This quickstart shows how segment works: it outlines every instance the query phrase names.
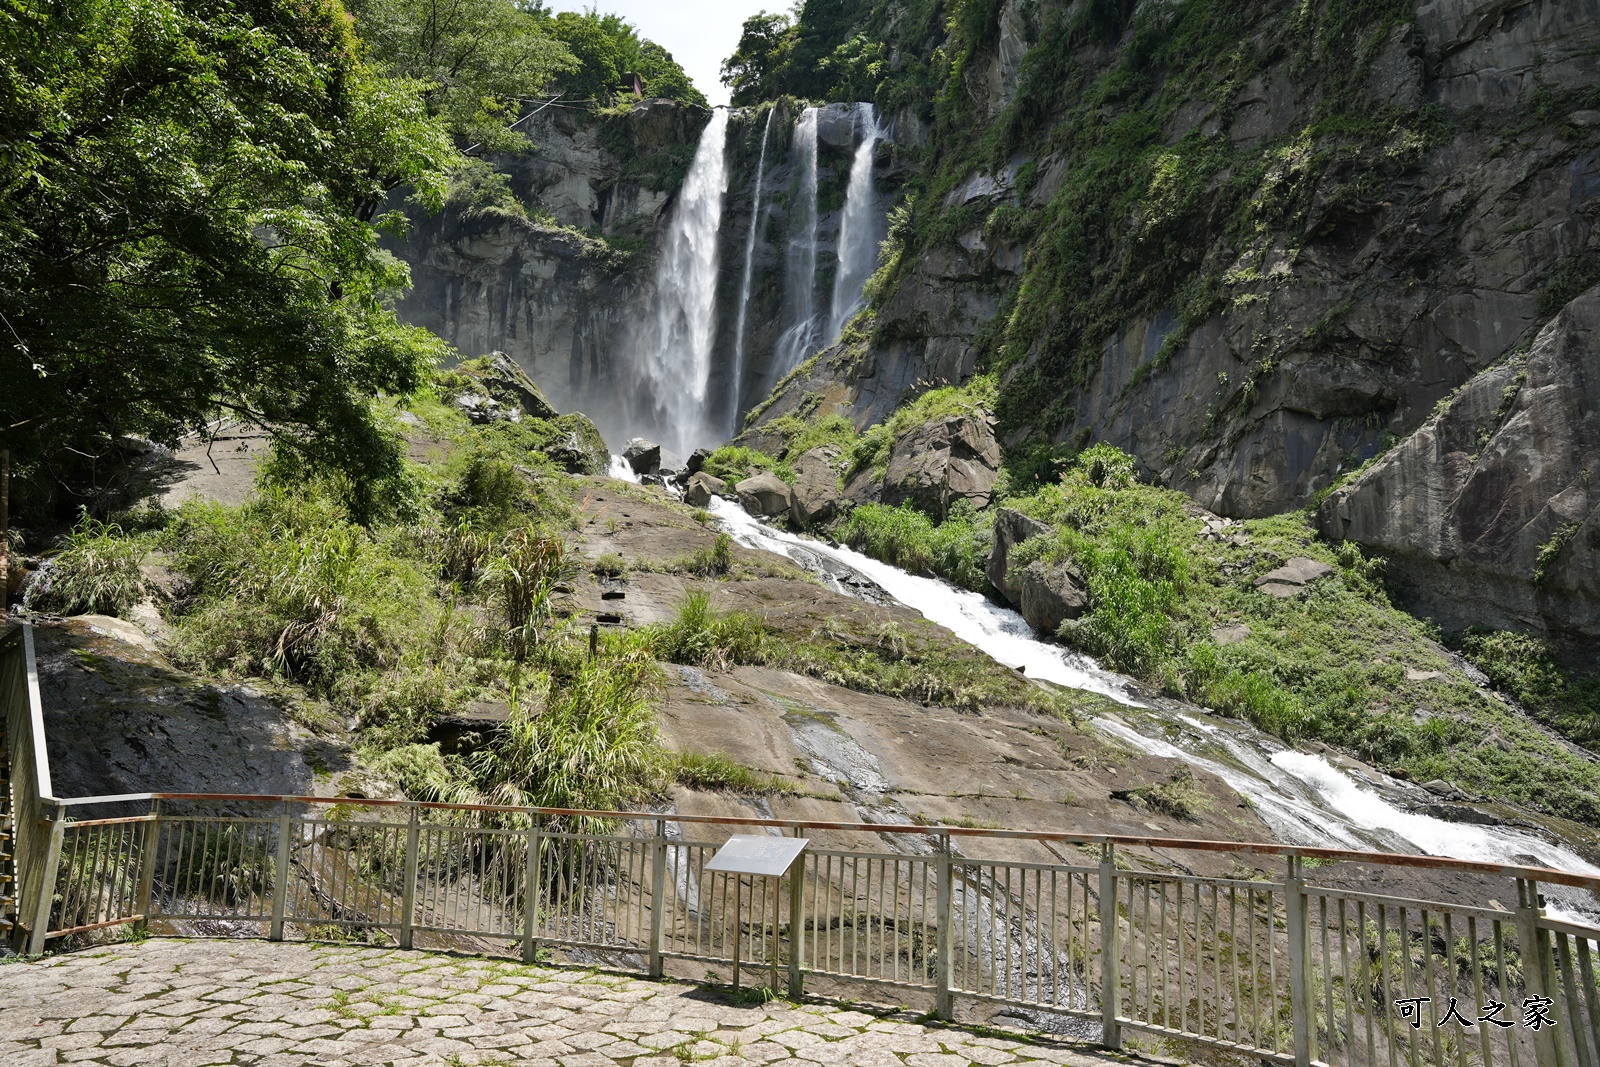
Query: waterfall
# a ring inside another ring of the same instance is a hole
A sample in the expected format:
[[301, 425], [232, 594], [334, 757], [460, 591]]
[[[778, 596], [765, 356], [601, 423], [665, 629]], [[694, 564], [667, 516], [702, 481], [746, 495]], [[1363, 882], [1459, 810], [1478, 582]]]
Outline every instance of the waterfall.
[[751, 291], [754, 253], [758, 232], [760, 228], [768, 143], [777, 107], [771, 107], [768, 112], [763, 131], [759, 160], [755, 175], [752, 214], [744, 252], [739, 307], [735, 332], [734, 349], [728, 385], [728, 412], [727, 433], [730, 438], [738, 432], [741, 413], [741, 397], [747, 317]]
[[818, 109], [809, 107], [804, 109], [794, 131], [791, 156], [798, 173], [797, 187], [789, 215], [789, 235], [786, 253], [786, 292], [790, 309], [787, 327], [777, 343], [773, 379], [780, 379], [805, 359], [815, 344], [817, 330], [815, 300], [815, 279], [818, 237]]
[[845, 325], [861, 306], [863, 286], [875, 267], [881, 240], [873, 175], [876, 147], [882, 136], [872, 103], [859, 103], [855, 121], [866, 126], [852, 161], [837, 248], [837, 264], [831, 301], [828, 340], [836, 339]]
[[716, 109], [702, 135], [663, 241], [657, 267], [653, 321], [649, 322], [639, 368], [643, 375], [634, 394], [648, 409], [632, 422], [638, 427], [652, 426], [663, 444], [682, 455], [714, 436], [707, 417], [707, 399], [714, 334], [719, 232], [727, 176], [726, 153], [727, 109]]

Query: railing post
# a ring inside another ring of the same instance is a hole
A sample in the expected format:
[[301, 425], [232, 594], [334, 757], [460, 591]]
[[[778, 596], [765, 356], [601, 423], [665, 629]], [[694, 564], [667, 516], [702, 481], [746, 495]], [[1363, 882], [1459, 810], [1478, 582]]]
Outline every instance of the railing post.
[[[804, 923], [804, 886], [805, 856], [803, 853], [791, 867], [789, 875], [790, 891], [789, 923], [790, 929], [788, 971], [788, 996], [791, 1001], [799, 1001], [803, 995], [803, 980], [802, 967], [805, 944]], [[804, 828], [798, 825], [793, 828], [794, 836], [798, 838], [804, 837]]]
[[938, 836], [936, 858], [936, 917], [935, 966], [936, 1016], [947, 1021], [953, 1020], [952, 975], [953, 931], [952, 927], [953, 901], [953, 868], [949, 833], [942, 833]]
[[415, 916], [415, 904], [419, 859], [420, 835], [420, 810], [415, 804], [411, 804], [409, 821], [406, 834], [401, 910], [400, 948], [409, 950], [413, 947]]
[[1313, 1017], [1315, 1008], [1312, 1002], [1308, 945], [1309, 936], [1302, 861], [1299, 856], [1289, 855], [1285, 888], [1286, 918], [1289, 961], [1290, 1001], [1293, 1038], [1293, 1053], [1296, 1067], [1308, 1067], [1315, 1057]]
[[282, 941], [287, 902], [291, 841], [293, 830], [292, 805], [288, 799], [283, 799], [283, 812], [279, 819], [273, 902], [269, 939], [275, 941]]
[[[1537, 925], [1544, 915], [1536, 881], [1517, 879], [1518, 903], [1516, 920], [1526, 986], [1526, 996], [1555, 997], [1554, 966], [1553, 950], [1549, 936]], [[1559, 1039], [1553, 1027], [1542, 1027], [1534, 1033], [1536, 1060], [1540, 1065], [1551, 1064], [1557, 1067], [1568, 1067], [1569, 1062], [1564, 1039]]]
[[135, 910], [143, 917], [142, 921], [148, 924], [151, 914], [154, 876], [161, 829], [160, 799], [151, 800], [150, 820], [144, 824], [143, 847], [141, 858], [141, 869]]
[[66, 821], [66, 811], [61, 805], [54, 805], [52, 814], [46, 816], [51, 824], [38, 879], [38, 894], [30, 934], [28, 954], [38, 956], [44, 952], [53, 902]]
[[542, 838], [539, 825], [540, 816], [530, 812], [530, 824], [524, 868], [525, 887], [524, 902], [522, 960], [528, 964], [536, 963], [538, 946], [535, 936], [538, 924], [540, 903], [542, 898], [541, 887]]
[[661, 979], [664, 974], [663, 945], [665, 932], [664, 914], [666, 897], [667, 840], [665, 833], [665, 820], [658, 818], [655, 822], [655, 835], [653, 841], [651, 922], [649, 952], [649, 976], [653, 979]]
[[1117, 1021], [1120, 1002], [1120, 958], [1119, 925], [1117, 908], [1118, 886], [1114, 845], [1108, 843], [1103, 846], [1099, 868], [1099, 899], [1101, 968], [1102, 1030], [1101, 1045], [1112, 1050], [1121, 1048], [1120, 1026]]

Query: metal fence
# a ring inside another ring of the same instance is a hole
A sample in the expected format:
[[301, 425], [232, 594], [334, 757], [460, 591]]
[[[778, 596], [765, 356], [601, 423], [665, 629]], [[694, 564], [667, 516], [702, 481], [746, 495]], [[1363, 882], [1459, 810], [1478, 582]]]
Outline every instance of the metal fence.
[[[163, 794], [59, 800], [48, 795], [48, 763], [16, 759], [42, 750], [35, 685], [29, 715], [18, 715], [15, 694], [31, 692], [7, 659], [1, 676], [15, 776], [25, 893], [20, 944], [37, 952], [50, 940], [140, 922], [156, 933], [306, 939], [341, 937], [509, 954], [531, 961], [547, 951], [657, 976], [691, 966], [799, 996], [807, 983], [877, 987], [925, 999], [937, 1014], [950, 1019], [959, 1003], [1033, 1017], [1115, 1048], [1132, 1032], [1251, 1061], [1381, 1067], [1600, 1066], [1599, 927], [1547, 916], [1539, 887], [1568, 886], [1600, 904], [1600, 879], [1566, 872], [1418, 857], [1241, 843], [935, 827], [427, 804], [371, 800]], [[807, 837], [809, 847], [781, 880], [707, 870], [707, 863], [732, 832]], [[1423, 871], [1451, 886], [1447, 901], [1408, 898]], [[1228, 864], [1236, 876], [1206, 877], [1185, 872]], [[134, 814], [81, 819], [109, 804]]]

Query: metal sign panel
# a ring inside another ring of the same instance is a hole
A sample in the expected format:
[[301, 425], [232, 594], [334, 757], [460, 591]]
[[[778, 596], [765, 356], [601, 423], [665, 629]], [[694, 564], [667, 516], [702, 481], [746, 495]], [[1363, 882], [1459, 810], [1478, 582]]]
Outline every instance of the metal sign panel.
[[728, 840], [705, 865], [704, 870], [777, 877], [785, 874], [809, 843], [807, 839], [748, 835], [734, 835]]

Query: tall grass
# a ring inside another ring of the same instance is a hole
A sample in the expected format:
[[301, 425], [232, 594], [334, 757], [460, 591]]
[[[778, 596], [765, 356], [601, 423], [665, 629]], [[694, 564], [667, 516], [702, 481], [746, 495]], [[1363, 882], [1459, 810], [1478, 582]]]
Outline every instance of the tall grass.
[[674, 621], [655, 628], [650, 634], [651, 646], [657, 656], [672, 663], [724, 669], [741, 664], [757, 664], [765, 661], [766, 628], [756, 616], [746, 612], [721, 613], [712, 608], [710, 593], [696, 590], [687, 594], [680, 603]]
[[560, 582], [571, 577], [572, 567], [567, 559], [563, 542], [559, 537], [545, 534], [534, 526], [507, 534], [501, 545], [500, 554], [487, 565], [485, 578], [500, 625], [499, 636], [514, 660], [520, 664], [550, 636], [558, 602], [563, 595], [557, 590]]
[[144, 540], [127, 536], [119, 525], [97, 522], [84, 512], [68, 536], [63, 550], [54, 559], [42, 582], [28, 594], [28, 606], [40, 611], [66, 615], [94, 614], [125, 616], [146, 594], [146, 584], [140, 567], [147, 552]]
[[870, 503], [854, 509], [835, 531], [838, 538], [852, 548], [913, 573], [941, 577], [971, 591], [984, 592], [990, 587], [984, 572], [992, 540], [993, 512], [975, 512], [967, 501], [957, 505], [941, 525], [908, 504], [895, 507]]

